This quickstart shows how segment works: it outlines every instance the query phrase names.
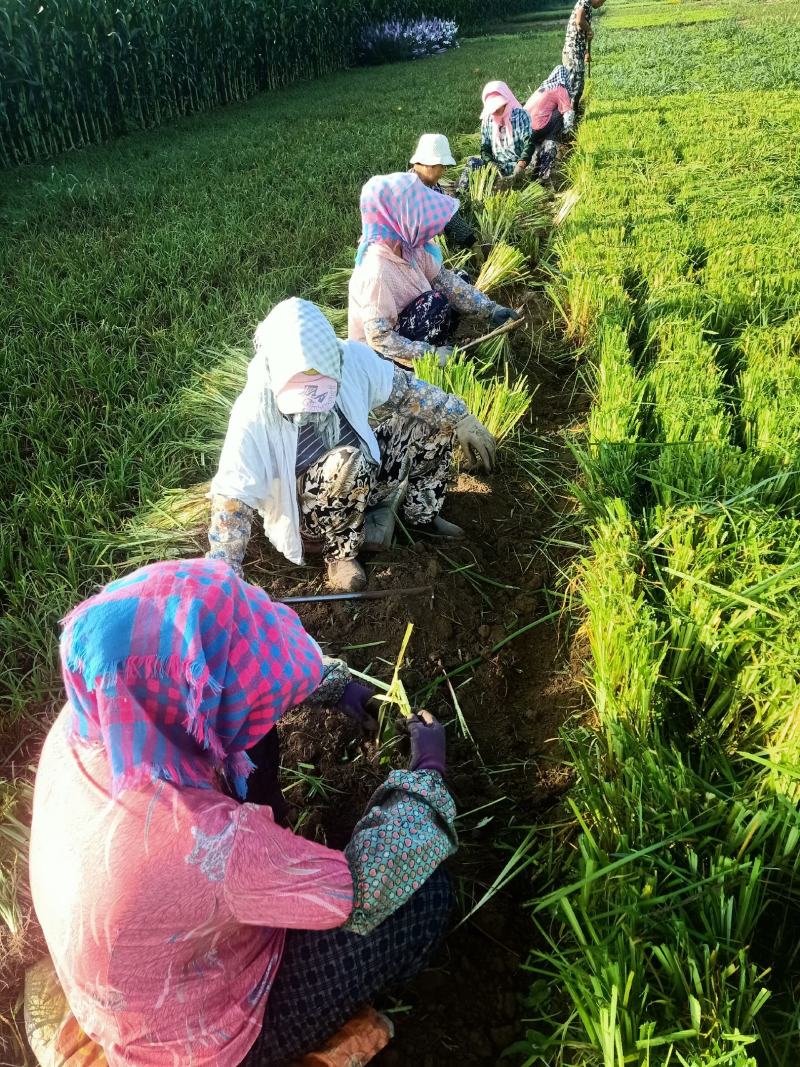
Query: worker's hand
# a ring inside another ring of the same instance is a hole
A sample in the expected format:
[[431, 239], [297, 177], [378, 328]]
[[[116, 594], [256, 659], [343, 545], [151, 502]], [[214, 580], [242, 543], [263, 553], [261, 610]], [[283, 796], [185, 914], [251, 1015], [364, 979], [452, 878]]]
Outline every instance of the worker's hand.
[[510, 308], [496, 304], [490, 316], [490, 322], [493, 327], [499, 327], [510, 321], [517, 321], [522, 315]]
[[456, 426], [456, 436], [458, 443], [466, 458], [469, 466], [479, 465], [488, 475], [494, 469], [496, 450], [496, 442], [492, 435], [474, 415], [468, 413], [460, 419]]
[[573, 109], [572, 109], [564, 113], [563, 118], [563, 131], [566, 135], [574, 129], [575, 113]]
[[524, 159], [520, 159], [515, 166], [515, 173], [520, 173], [524, 171], [527, 167], [527, 163]]
[[454, 346], [438, 346], [434, 351], [438, 358], [440, 368], [444, 368], [449, 359], [452, 357], [454, 350]]
[[412, 715], [407, 721], [407, 726], [411, 741], [411, 749], [409, 767], [410, 771], [424, 770], [437, 771], [444, 775], [446, 764], [446, 740], [444, 727], [427, 711]]
[[349, 681], [346, 686], [336, 707], [346, 714], [368, 732], [374, 732], [377, 728], [377, 721], [369, 709], [369, 703], [375, 695], [375, 691], [370, 687], [355, 681]]

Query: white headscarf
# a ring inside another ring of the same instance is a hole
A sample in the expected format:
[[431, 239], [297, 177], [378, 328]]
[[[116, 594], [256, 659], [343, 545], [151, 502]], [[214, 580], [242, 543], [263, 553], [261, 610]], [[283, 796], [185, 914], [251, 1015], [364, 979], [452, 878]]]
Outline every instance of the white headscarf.
[[288, 417], [297, 427], [310, 423], [315, 424], [327, 449], [335, 448], [340, 436], [339, 418], [335, 407], [325, 413], [302, 413], [291, 416], [281, 416], [275, 397], [291, 378], [300, 373], [313, 370], [340, 383], [342, 376], [342, 355], [341, 344], [328, 320], [315, 304], [299, 298], [291, 298], [278, 303], [257, 328], [254, 339], [255, 355], [248, 368], [248, 380], [244, 392], [251, 395], [251, 400], [261, 405], [266, 425], [275, 425], [281, 418]]

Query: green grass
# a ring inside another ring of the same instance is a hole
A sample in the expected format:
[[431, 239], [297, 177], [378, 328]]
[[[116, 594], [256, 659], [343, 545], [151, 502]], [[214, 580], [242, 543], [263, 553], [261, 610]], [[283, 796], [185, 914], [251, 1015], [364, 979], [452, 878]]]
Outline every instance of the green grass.
[[[796, 252], [800, 238], [798, 56], [800, 21], [792, 5], [780, 2], [752, 10], [736, 1], [711, 8], [692, 4], [615, 5], [598, 32], [590, 105], [569, 165], [577, 196], [556, 243], [560, 268], [551, 293], [583, 357], [582, 376], [595, 397], [584, 435], [573, 444], [581, 475], [575, 484], [589, 548], [574, 577], [581, 598], [597, 729], [571, 725], [563, 734], [577, 780], [562, 817], [542, 838], [538, 864], [544, 876], [533, 911], [543, 943], [531, 954], [530, 1032], [518, 1047], [526, 1064], [791, 1066], [800, 1043], [796, 934], [800, 923], [798, 765], [800, 758], [799, 588], [800, 578], [800, 382], [796, 370], [800, 292]], [[686, 25], [686, 12], [725, 14], [726, 20]]]
[[511, 381], [507, 364], [503, 376], [481, 372], [474, 361], [464, 354], [456, 354], [444, 368], [440, 368], [437, 355], [431, 354], [416, 362], [415, 371], [418, 376], [464, 399], [470, 412], [475, 415], [497, 440], [498, 444], [503, 442], [527, 413], [535, 390], [529, 388], [526, 377], [520, 376]]
[[0, 576], [6, 599], [0, 623], [0, 673], [5, 721], [55, 698], [54, 672], [57, 619], [79, 598], [108, 577], [109, 544], [142, 502], [155, 500], [163, 489], [208, 475], [184, 449], [187, 425], [176, 399], [195, 373], [214, 364], [223, 345], [247, 345], [255, 325], [275, 302], [290, 294], [307, 295], [359, 236], [358, 191], [370, 174], [403, 168], [421, 130], [442, 130], [455, 142], [475, 136], [483, 83], [502, 74], [523, 93], [549, 72], [562, 41], [558, 32], [527, 39], [476, 39], [449, 55], [383, 68], [353, 70], [269, 94], [173, 125], [62, 157], [52, 164], [4, 172], [0, 199], [0, 266], [7, 295], [0, 310], [4, 343], [0, 363], [6, 395], [2, 416], [3, 471], [0, 498]]
[[723, 6], [699, 3], [698, 0], [667, 0], [669, 2], [624, 4], [618, 11], [615, 6], [603, 11], [601, 31], [622, 29], [637, 30], [668, 26], [677, 27], [696, 23], [716, 21], [730, 17], [730, 10]]

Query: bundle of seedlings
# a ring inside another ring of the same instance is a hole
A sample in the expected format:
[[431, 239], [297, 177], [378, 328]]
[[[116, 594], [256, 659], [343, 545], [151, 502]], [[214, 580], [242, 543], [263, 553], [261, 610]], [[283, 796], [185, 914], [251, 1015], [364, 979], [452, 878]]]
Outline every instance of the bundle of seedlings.
[[470, 412], [475, 415], [500, 443], [510, 434], [528, 411], [535, 389], [530, 388], [526, 377], [521, 375], [512, 380], [507, 365], [502, 377], [493, 376], [480, 370], [466, 354], [456, 352], [444, 367], [440, 367], [438, 357], [434, 354], [430, 354], [415, 362], [415, 371], [418, 377], [462, 398], [466, 403]]

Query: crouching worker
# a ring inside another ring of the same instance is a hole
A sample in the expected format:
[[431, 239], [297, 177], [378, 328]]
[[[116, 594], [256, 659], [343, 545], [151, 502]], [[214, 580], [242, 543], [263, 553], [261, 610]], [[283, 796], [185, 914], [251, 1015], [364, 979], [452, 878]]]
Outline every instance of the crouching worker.
[[489, 166], [494, 166], [501, 177], [511, 179], [521, 178], [531, 162], [535, 146], [530, 116], [507, 84], [501, 81], [491, 81], [482, 90], [482, 99], [480, 156], [469, 158], [459, 181], [459, 188], [465, 191], [468, 187], [470, 172]]
[[[413, 171], [426, 186], [443, 195], [443, 190], [439, 182], [447, 166], [455, 166], [448, 140], [443, 134], [422, 134], [410, 162]], [[472, 248], [476, 242], [476, 235], [458, 210], [443, 229], [443, 234], [449, 245], [458, 250]]]
[[448, 878], [438, 866], [456, 848], [453, 802], [444, 784], [445, 732], [426, 712], [412, 720], [410, 769], [392, 772], [375, 793], [343, 853], [302, 838], [277, 823], [273, 808], [252, 802], [250, 784], [272, 768], [262, 766], [259, 753], [281, 715], [295, 704], [359, 706], [343, 665], [332, 674], [294, 612], [240, 579], [223, 562], [160, 562], [112, 583], [68, 614], [63, 625], [61, 659], [67, 702], [45, 741], [35, 785], [31, 845], [31, 885], [34, 904], [62, 987], [78, 1024], [103, 1049], [108, 1065], [260, 1067], [281, 1064], [318, 1047], [386, 987], [406, 981], [422, 968], [445, 931], [451, 900]]
[[212, 508], [209, 557], [226, 561], [240, 574], [255, 510], [260, 511], [268, 538], [292, 563], [303, 563], [304, 551], [323, 555], [331, 588], [348, 593], [365, 587], [367, 577], [357, 557], [362, 548], [389, 548], [394, 527], [394, 512], [403, 494], [402, 521], [420, 532], [459, 537], [463, 531], [440, 517], [456, 441], [467, 457], [491, 472], [496, 445], [491, 435], [468, 411], [464, 402], [387, 361], [359, 341], [340, 342], [322, 312], [312, 303], [294, 298], [279, 303], [258, 327], [246, 385], [233, 406], [218, 471], [211, 483]]
[[363, 187], [360, 201], [362, 233], [354, 270], [349, 283], [348, 337], [365, 342], [387, 359], [414, 360], [435, 349], [443, 366], [453, 349], [448, 343], [456, 322], [455, 311], [477, 315], [496, 327], [517, 316], [513, 310], [499, 305], [443, 265], [441, 250], [433, 239], [443, 232], [458, 210], [458, 200], [435, 191], [409, 172], [373, 177]]
[[[574, 124], [574, 112], [568, 90], [563, 84], [549, 85], [542, 84], [524, 105], [531, 119], [535, 152], [534, 167], [535, 177], [544, 182], [550, 178], [552, 166], [557, 156], [558, 143], [562, 136], [572, 131]], [[559, 69], [567, 79], [569, 74], [563, 66]]]

